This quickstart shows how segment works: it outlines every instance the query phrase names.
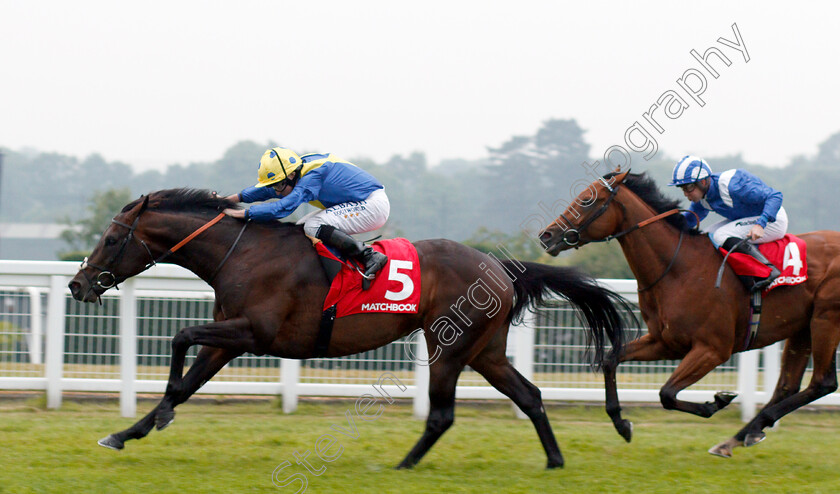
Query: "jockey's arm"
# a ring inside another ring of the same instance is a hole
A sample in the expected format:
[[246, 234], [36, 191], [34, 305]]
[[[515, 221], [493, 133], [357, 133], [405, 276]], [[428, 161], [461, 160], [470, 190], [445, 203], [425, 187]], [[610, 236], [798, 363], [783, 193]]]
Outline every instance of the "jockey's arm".
[[[689, 226], [694, 227], [695, 225], [699, 226], [698, 219], [701, 221], [708, 215], [709, 211], [702, 207], [699, 202], [691, 202], [689, 206], [689, 212], [684, 212], [682, 213], [686, 219]], [[691, 212], [696, 213], [697, 217]]]
[[740, 173], [735, 176], [739, 179], [737, 184], [731, 184], [729, 189], [730, 193], [733, 197], [738, 196], [740, 200], [745, 203], [762, 206], [762, 211], [757, 221], [757, 225], [761, 226], [762, 230], [767, 224], [776, 220], [776, 216], [781, 208], [783, 200], [783, 196], [781, 192], [767, 185], [757, 177], [753, 175], [745, 173]]
[[323, 181], [317, 169], [303, 176], [290, 193], [286, 196], [277, 201], [258, 204], [250, 207], [245, 217], [258, 222], [267, 222], [282, 219], [294, 212], [302, 203], [317, 200]]
[[[249, 203], [258, 201], [262, 201], [277, 197], [275, 191], [270, 187], [249, 187], [244, 189], [238, 194], [234, 194], [226, 197], [225, 199], [238, 203], [241, 202]], [[248, 210], [242, 209], [226, 208], [222, 213], [235, 218], [246, 219], [249, 217]]]

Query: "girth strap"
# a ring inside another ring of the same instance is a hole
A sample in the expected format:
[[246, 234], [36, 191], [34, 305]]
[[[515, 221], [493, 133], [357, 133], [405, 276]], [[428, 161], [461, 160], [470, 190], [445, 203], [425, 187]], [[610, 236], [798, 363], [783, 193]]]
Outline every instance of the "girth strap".
[[316, 340], [315, 353], [315, 357], [318, 358], [326, 356], [329, 345], [338, 307], [334, 305], [323, 311], [319, 327], [319, 332]]
[[759, 327], [762, 308], [762, 292], [759, 290], [752, 292], [750, 298], [750, 312], [749, 331], [747, 334], [744, 349], [744, 351], [748, 350], [755, 341]]

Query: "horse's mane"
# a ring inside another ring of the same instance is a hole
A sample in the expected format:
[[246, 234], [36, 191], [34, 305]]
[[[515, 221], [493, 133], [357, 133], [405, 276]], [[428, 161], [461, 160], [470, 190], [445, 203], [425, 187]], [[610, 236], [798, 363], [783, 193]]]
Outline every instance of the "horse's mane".
[[[208, 190], [185, 188], [159, 190], [149, 194], [149, 209], [161, 211], [200, 212], [210, 211], [218, 213], [227, 208], [239, 208], [238, 205]], [[121, 212], [125, 213], [134, 208], [146, 198], [142, 196], [125, 206]]]
[[[658, 213], [663, 213], [675, 209], [681, 209], [681, 204], [679, 200], [668, 197], [661, 192], [653, 179], [645, 172], [638, 174], [628, 173], [622, 184], [626, 186], [641, 199]], [[685, 217], [681, 214], [674, 214], [664, 218], [667, 222], [679, 230], [685, 232], [693, 234], [699, 234], [700, 232], [690, 227]], [[618, 174], [615, 171], [604, 176], [606, 180]]]
[[[216, 215], [227, 208], [240, 209], [239, 203], [227, 200], [224, 196], [217, 195], [211, 191], [205, 189], [178, 188], [156, 191], [149, 194], [149, 209], [159, 211], [172, 211], [182, 213], [212, 214]], [[122, 214], [129, 211], [145, 200], [145, 195], [140, 198], [128, 204], [122, 209]], [[265, 226], [280, 227], [295, 227], [294, 222], [278, 222], [264, 223]]]

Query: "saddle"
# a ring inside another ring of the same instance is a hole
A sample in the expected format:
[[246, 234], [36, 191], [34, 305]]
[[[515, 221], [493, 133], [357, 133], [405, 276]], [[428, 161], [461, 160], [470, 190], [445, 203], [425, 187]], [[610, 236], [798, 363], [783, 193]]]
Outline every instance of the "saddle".
[[[725, 257], [726, 263], [730, 265], [744, 285], [750, 290], [750, 307], [749, 330], [746, 334], [743, 350], [749, 349], [756, 337], [759, 328], [762, 309], [762, 295], [779, 286], [800, 284], [807, 280], [807, 262], [806, 258], [807, 246], [803, 240], [791, 234], [786, 234], [782, 239], [758, 245], [759, 251], [781, 271], [781, 275], [774, 280], [764, 291], [752, 291], [756, 279], [765, 279], [770, 273], [770, 268], [749, 255], [738, 252], [729, 252], [721, 247], [720, 251]], [[719, 286], [723, 265], [715, 286]]]
[[313, 243], [330, 284], [329, 290], [324, 302], [319, 334], [316, 344], [316, 356], [325, 356], [329, 342], [333, 325], [336, 318], [363, 313], [384, 313], [413, 314], [418, 312], [421, 290], [420, 264], [416, 248], [406, 238], [397, 238], [375, 242], [373, 248], [389, 257], [386, 265], [379, 271], [368, 289], [362, 289], [364, 280], [360, 271], [350, 260], [343, 260], [334, 252], [321, 242]]
[[[776, 241], [759, 244], [757, 249], [783, 273], [764, 290], [765, 294], [774, 288], [785, 285], [796, 285], [802, 283], [808, 279], [807, 270], [807, 246], [803, 240], [791, 234], [786, 234], [783, 238]], [[720, 252], [727, 257], [727, 262], [748, 288], [752, 287], [754, 278], [764, 278], [768, 276], [771, 269], [751, 256], [737, 252], [728, 253], [725, 249], [719, 248]]]

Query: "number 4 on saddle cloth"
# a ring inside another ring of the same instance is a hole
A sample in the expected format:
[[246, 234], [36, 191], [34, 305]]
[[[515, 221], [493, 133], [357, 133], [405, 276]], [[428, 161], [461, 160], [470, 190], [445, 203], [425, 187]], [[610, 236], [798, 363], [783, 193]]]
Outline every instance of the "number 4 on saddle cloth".
[[420, 276], [420, 266], [416, 248], [407, 239], [398, 238], [376, 242], [371, 246], [377, 251], [383, 253], [388, 257], [388, 262], [376, 275], [367, 291], [362, 289], [362, 276], [353, 264], [341, 260], [321, 242], [315, 244], [316, 251], [321, 257], [329, 278], [333, 279], [323, 307], [325, 313], [335, 307], [334, 317], [341, 317], [353, 314], [377, 312], [398, 313], [417, 313], [421, 293]]
[[[802, 239], [787, 233], [782, 239], [757, 245], [760, 251], [770, 262], [781, 270], [782, 274], [766, 288], [765, 293], [778, 286], [799, 284], [807, 280], [806, 244]], [[751, 277], [764, 278], [770, 275], [770, 268], [749, 255], [733, 251], [728, 257], [727, 262], [739, 277]], [[726, 249], [720, 248], [722, 254], [727, 255]]]

